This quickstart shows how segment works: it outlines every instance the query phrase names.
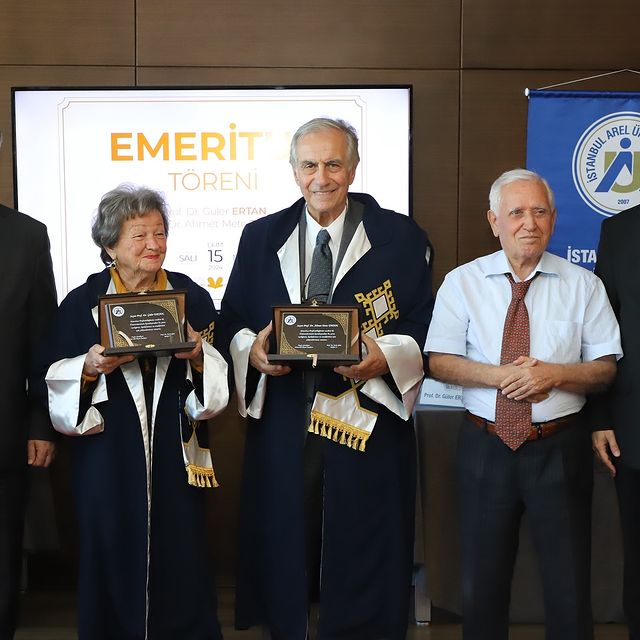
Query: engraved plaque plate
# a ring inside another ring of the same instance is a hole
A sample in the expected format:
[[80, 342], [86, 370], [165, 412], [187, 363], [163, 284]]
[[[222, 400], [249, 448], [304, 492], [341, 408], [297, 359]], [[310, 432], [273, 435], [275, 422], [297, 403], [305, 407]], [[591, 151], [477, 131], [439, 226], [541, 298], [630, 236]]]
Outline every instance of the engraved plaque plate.
[[346, 305], [286, 305], [273, 307], [273, 322], [276, 347], [275, 352], [268, 355], [269, 362], [275, 364], [284, 364], [292, 366], [322, 366], [331, 367], [354, 364], [361, 360], [361, 345], [359, 329], [359, 307]]
[[140, 354], [149, 353], [156, 356], [167, 355], [180, 351], [189, 351], [195, 347], [195, 342], [185, 341], [186, 329], [185, 310], [186, 290], [149, 291], [141, 294], [135, 293], [99, 296], [99, 324], [101, 344], [106, 347], [104, 355]]

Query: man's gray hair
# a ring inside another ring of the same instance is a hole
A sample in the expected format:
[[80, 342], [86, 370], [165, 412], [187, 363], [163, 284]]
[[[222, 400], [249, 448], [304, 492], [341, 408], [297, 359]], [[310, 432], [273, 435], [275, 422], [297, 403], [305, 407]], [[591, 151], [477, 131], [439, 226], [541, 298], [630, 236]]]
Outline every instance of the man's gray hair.
[[489, 195], [489, 207], [496, 215], [499, 208], [502, 190], [505, 186], [513, 182], [522, 180], [541, 183], [546, 190], [551, 210], [555, 210], [555, 201], [553, 192], [547, 181], [540, 175], [532, 171], [520, 168], [517, 168], [503, 173], [495, 180], [491, 187]]
[[290, 163], [295, 170], [298, 164], [297, 149], [297, 144], [302, 137], [310, 133], [323, 130], [337, 130], [343, 133], [346, 139], [347, 145], [347, 160], [350, 169], [356, 169], [360, 159], [358, 149], [358, 136], [354, 127], [342, 119], [333, 119], [326, 117], [319, 117], [311, 120], [299, 127], [292, 137], [290, 148]]
[[127, 220], [142, 216], [153, 211], [158, 211], [161, 215], [163, 221], [165, 233], [168, 237], [169, 228], [168, 219], [168, 206], [162, 194], [146, 187], [141, 187], [126, 183], [123, 184], [103, 195], [92, 223], [91, 235], [94, 242], [101, 249], [100, 256], [105, 265], [109, 265], [113, 261], [105, 249], [111, 248], [117, 244], [123, 223]]

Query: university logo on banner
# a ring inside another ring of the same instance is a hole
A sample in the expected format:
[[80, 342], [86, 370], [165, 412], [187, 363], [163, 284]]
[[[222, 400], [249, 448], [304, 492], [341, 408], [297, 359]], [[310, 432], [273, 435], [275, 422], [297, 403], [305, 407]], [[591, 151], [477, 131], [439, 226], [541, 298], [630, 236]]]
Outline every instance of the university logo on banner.
[[558, 217], [554, 234], [549, 245], [549, 251], [592, 270], [595, 265], [600, 228], [603, 219], [640, 204], [640, 93], [541, 91], [530, 91], [527, 154], [527, 167], [546, 177], [555, 193]]
[[572, 163], [573, 177], [576, 188], [587, 205], [597, 212], [607, 216], [614, 215], [620, 211], [640, 203], [640, 113], [628, 112], [621, 112], [607, 115], [593, 124], [583, 135], [576, 146]]

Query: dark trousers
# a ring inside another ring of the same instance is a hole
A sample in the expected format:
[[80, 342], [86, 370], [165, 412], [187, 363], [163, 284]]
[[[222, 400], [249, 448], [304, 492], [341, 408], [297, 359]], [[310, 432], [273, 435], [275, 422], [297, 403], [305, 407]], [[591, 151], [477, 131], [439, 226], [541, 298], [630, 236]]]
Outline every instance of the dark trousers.
[[315, 371], [305, 371], [304, 380], [306, 399], [306, 415], [303, 427], [306, 433], [304, 449], [304, 501], [306, 544], [307, 545], [306, 560], [308, 591], [308, 603], [319, 602], [322, 549], [323, 507], [324, 471], [323, 451], [324, 445], [322, 437], [306, 432], [310, 420], [311, 409], [321, 374]]
[[543, 585], [547, 640], [593, 640], [590, 594], [592, 455], [589, 434], [578, 421], [545, 439], [526, 443], [514, 453], [497, 436], [486, 433], [469, 421], [465, 421], [460, 432], [457, 454], [457, 470], [463, 580], [463, 640], [508, 640], [510, 593], [521, 519], [526, 509]]
[[318, 602], [320, 593], [320, 585], [322, 546], [324, 469], [322, 452], [323, 448], [323, 438], [314, 434], [308, 434], [305, 444], [304, 459], [304, 497], [307, 556], [308, 596], [309, 603]]
[[14, 636], [18, 614], [18, 598], [22, 552], [22, 540], [27, 489], [27, 476], [26, 471], [18, 471], [0, 472], [0, 640], [11, 640]]
[[[316, 371], [309, 371], [304, 373], [304, 381], [306, 405], [306, 417], [301, 427], [304, 431], [303, 490], [303, 500], [305, 531], [307, 594], [308, 615], [312, 603], [319, 603], [322, 550], [324, 474], [323, 445], [324, 438], [307, 432], [307, 428], [310, 423], [310, 415], [319, 376]], [[284, 636], [265, 626], [263, 630], [263, 638], [270, 640], [280, 640]], [[308, 625], [306, 636], [308, 638]], [[300, 640], [306, 640], [302, 636]]]
[[615, 463], [617, 471], [615, 481], [618, 497], [623, 541], [624, 561], [623, 606], [629, 629], [629, 640], [640, 640], [640, 470], [629, 468], [619, 461]]

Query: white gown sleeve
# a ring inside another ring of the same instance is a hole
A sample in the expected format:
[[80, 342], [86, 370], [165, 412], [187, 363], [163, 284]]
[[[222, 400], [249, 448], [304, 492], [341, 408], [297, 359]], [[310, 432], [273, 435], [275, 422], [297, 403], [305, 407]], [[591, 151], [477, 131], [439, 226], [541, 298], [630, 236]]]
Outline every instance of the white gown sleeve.
[[98, 377], [97, 384], [92, 393], [91, 405], [84, 416], [80, 416], [81, 376], [86, 354], [82, 354], [73, 358], [63, 359], [52, 364], [49, 368], [45, 377], [48, 390], [48, 402], [50, 415], [54, 428], [61, 433], [68, 435], [89, 435], [102, 432], [104, 428], [102, 415], [94, 405], [108, 399], [106, 380], [104, 374]]
[[238, 410], [241, 416], [245, 417], [249, 416], [255, 419], [259, 419], [261, 417], [266, 395], [267, 378], [266, 374], [261, 374], [254, 397], [253, 397], [247, 407], [245, 400], [248, 366], [249, 368], [249, 356], [251, 348], [256, 338], [256, 334], [250, 330], [245, 328], [237, 332], [233, 338], [230, 345], [230, 351], [234, 366], [234, 377], [237, 394]]
[[[222, 412], [227, 406], [229, 398], [229, 391], [227, 375], [228, 369], [227, 363], [217, 350], [207, 342], [203, 340], [202, 344], [204, 364], [203, 377], [203, 404], [199, 400], [195, 390], [190, 393], [185, 402], [185, 409], [190, 419], [195, 420], [208, 420]], [[189, 364], [188, 371], [188, 376], [192, 380], [191, 368]]]
[[377, 403], [385, 406], [405, 421], [410, 417], [419, 394], [424, 374], [422, 350], [411, 336], [396, 334], [390, 334], [384, 336], [373, 338], [382, 351], [387, 361], [390, 372], [401, 395], [400, 398], [392, 391], [382, 377], [373, 378], [367, 381], [360, 390], [365, 395]]

